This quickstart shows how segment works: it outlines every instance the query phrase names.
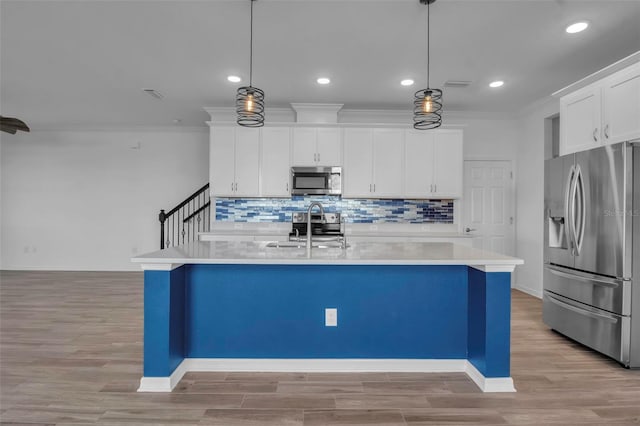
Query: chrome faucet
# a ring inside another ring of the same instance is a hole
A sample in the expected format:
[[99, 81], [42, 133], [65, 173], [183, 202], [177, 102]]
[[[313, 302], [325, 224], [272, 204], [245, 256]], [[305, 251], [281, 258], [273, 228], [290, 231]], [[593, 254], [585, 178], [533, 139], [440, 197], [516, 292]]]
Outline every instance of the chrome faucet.
[[307, 214], [307, 239], [306, 243], [307, 255], [310, 256], [311, 252], [312, 244], [312, 240], [311, 233], [312, 235], [311, 218], [311, 212], [314, 206], [319, 207], [321, 215], [321, 220], [323, 224], [325, 220], [325, 216], [324, 209], [321, 203], [316, 201], [311, 203], [308, 209]]

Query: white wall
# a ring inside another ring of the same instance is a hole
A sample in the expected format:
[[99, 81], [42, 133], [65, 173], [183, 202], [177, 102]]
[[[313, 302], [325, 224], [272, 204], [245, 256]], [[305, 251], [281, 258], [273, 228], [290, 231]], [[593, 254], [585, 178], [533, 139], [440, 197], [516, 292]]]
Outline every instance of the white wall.
[[498, 119], [494, 118], [462, 118], [449, 121], [453, 124], [459, 122], [464, 125], [464, 160], [476, 159], [507, 160], [515, 161], [516, 157], [516, 149], [519, 136], [516, 120], [509, 118]]
[[559, 100], [550, 98], [545, 102], [525, 110], [518, 122], [520, 136], [517, 143], [516, 164], [517, 175], [516, 180], [517, 237], [516, 242], [516, 255], [524, 259], [525, 264], [516, 268], [516, 287], [535, 296], [542, 297], [544, 207], [544, 171], [545, 149], [545, 135], [545, 119], [559, 112]]
[[3, 136], [0, 143], [1, 187], [1, 251], [0, 268], [5, 269], [83, 270], [140, 270], [128, 260], [132, 256], [159, 249], [159, 224], [157, 216], [160, 209], [170, 209], [208, 181], [208, 129], [169, 129], [127, 130], [37, 131]]

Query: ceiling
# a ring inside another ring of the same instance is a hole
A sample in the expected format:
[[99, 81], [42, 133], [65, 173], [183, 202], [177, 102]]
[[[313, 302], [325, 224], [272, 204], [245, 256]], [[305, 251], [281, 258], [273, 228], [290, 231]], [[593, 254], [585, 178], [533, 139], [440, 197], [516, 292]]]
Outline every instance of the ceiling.
[[[248, 83], [249, 63], [249, 0], [99, 1], [56, 1], [4, 0], [0, 2], [0, 110], [3, 115], [21, 118], [34, 128], [52, 126], [143, 126], [172, 125], [175, 119], [185, 126], [204, 126], [208, 116], [202, 107], [234, 107], [236, 87]], [[445, 110], [512, 114], [571, 83], [640, 50], [640, 1], [518, 0], [439, 0], [431, 6], [431, 87], [442, 87], [446, 80], [471, 80], [468, 88], [444, 88]], [[348, 109], [412, 109], [413, 93], [426, 85], [426, 7], [415, 0], [258, 0], [254, 5], [254, 85], [266, 92], [267, 120], [269, 107], [286, 107], [293, 102], [341, 103]], [[569, 35], [563, 29], [572, 22], [587, 19], [592, 24], [584, 33]], [[142, 92], [142, 88], [153, 88], [165, 96], [160, 101]], [[330, 76], [332, 84], [323, 87], [314, 82], [318, 76]], [[246, 79], [241, 83], [230, 83], [225, 78], [233, 73]], [[502, 88], [490, 89], [487, 83], [498, 79], [506, 81]], [[401, 87], [399, 81], [411, 77], [417, 82], [413, 87]]]

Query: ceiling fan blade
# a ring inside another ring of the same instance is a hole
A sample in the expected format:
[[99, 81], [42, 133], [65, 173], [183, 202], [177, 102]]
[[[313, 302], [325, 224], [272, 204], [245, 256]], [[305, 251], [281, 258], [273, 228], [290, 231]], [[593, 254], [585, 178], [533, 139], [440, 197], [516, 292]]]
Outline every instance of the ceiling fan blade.
[[17, 130], [25, 131], [26, 132], [30, 132], [29, 128], [23, 121], [16, 118], [0, 116], [0, 130], [8, 133], [15, 134]]
[[0, 124], [0, 130], [4, 132], [6, 132], [12, 134], [16, 134], [17, 130], [14, 128], [6, 126], [8, 127], [3, 126], [5, 125]]

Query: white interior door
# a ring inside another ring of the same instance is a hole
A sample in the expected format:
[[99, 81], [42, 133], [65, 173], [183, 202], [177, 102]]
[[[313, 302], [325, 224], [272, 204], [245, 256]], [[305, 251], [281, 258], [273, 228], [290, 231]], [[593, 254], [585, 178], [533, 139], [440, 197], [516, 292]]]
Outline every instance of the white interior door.
[[479, 161], [469, 160], [464, 162], [463, 230], [474, 236], [473, 247], [513, 256], [514, 238], [514, 200], [512, 178], [512, 166], [510, 161]]

